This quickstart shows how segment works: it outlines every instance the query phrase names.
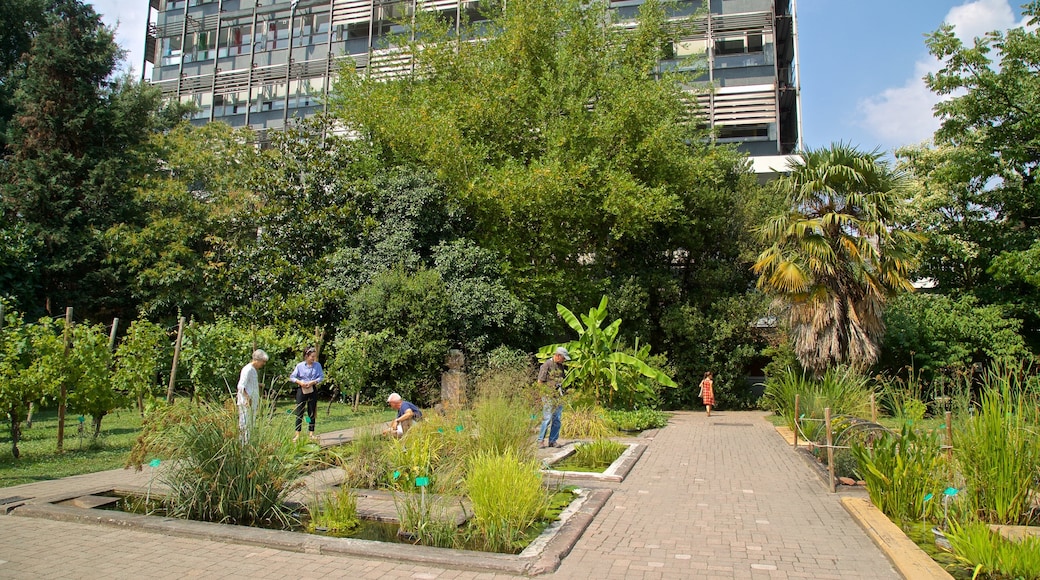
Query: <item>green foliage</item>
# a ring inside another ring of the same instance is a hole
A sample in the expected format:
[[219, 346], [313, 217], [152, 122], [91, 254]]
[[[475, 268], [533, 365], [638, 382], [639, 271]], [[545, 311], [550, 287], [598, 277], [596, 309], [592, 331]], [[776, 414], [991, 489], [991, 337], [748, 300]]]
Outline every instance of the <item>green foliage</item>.
[[114, 410], [126, 406], [127, 402], [126, 396], [113, 388], [111, 368], [112, 364], [112, 354], [108, 346], [108, 334], [104, 326], [77, 325], [73, 327], [72, 338], [73, 346], [65, 362], [69, 409], [74, 413], [91, 415], [93, 419], [93, 438], [96, 439], [100, 433], [102, 420], [105, 415]]
[[535, 455], [534, 444], [531, 437], [532, 427], [536, 425], [541, 418], [541, 413], [535, 414], [533, 419], [529, 407], [519, 396], [509, 397], [498, 395], [491, 395], [480, 398], [474, 405], [473, 414], [478, 426], [476, 450], [496, 455], [510, 454], [524, 460], [532, 459]]
[[894, 373], [910, 366], [918, 370], [923, 381], [930, 382], [940, 373], [948, 374], [972, 369], [976, 365], [987, 366], [992, 362], [1006, 362], [1019, 360], [1029, 355], [1021, 334], [1021, 321], [1006, 316], [1005, 308], [995, 305], [983, 306], [978, 299], [970, 295], [953, 298], [942, 295], [915, 293], [902, 295], [891, 302], [885, 314], [886, 333], [879, 366]]
[[1037, 517], [1030, 507], [1032, 499], [1040, 490], [1036, 477], [1040, 469], [1040, 437], [1035, 430], [1037, 397], [1024, 393], [1021, 374], [992, 368], [986, 375], [978, 409], [972, 415], [959, 417], [954, 434], [955, 456], [958, 468], [965, 481], [965, 492], [968, 509], [981, 521], [1004, 524], [1028, 524]]
[[375, 334], [367, 332], [351, 333], [344, 328], [338, 333], [332, 345], [333, 355], [324, 368], [329, 379], [339, 386], [343, 394], [353, 396], [361, 393], [368, 384], [375, 368], [375, 360], [383, 345], [388, 341], [390, 334], [385, 330]]
[[561, 427], [561, 437], [568, 439], [596, 439], [608, 437], [613, 434], [606, 410], [599, 406], [578, 403], [567, 405], [562, 416]]
[[170, 337], [162, 327], [146, 320], [134, 320], [130, 325], [125, 336], [116, 348], [114, 372], [111, 379], [113, 387], [137, 400], [140, 413], [144, 412], [143, 403], [145, 398], [159, 394], [161, 373], [172, 357]]
[[[786, 425], [793, 429], [796, 429], [796, 416], [794, 410], [796, 395], [800, 395], [798, 415], [810, 419], [824, 419], [824, 409], [830, 406], [832, 416], [849, 415], [860, 417], [870, 416], [870, 395], [873, 391], [867, 378], [850, 368], [834, 368], [828, 369], [820, 379], [789, 369], [781, 375], [767, 378], [765, 392], [762, 399], [762, 405], [783, 418]], [[803, 429], [809, 428], [803, 424]]]
[[669, 415], [663, 412], [649, 409], [640, 409], [634, 411], [610, 410], [606, 412], [607, 418], [614, 427], [623, 431], [641, 431], [656, 428], [661, 428], [667, 425]]
[[607, 467], [620, 457], [623, 452], [627, 450], [627, 446], [607, 439], [597, 439], [590, 442], [581, 444], [576, 446], [574, 455], [571, 459], [575, 463], [583, 467], [592, 468], [596, 468], [601, 470]]
[[1017, 579], [1040, 578], [1040, 537], [1028, 537], [1018, 540], [1007, 540], [983, 522], [973, 522], [962, 526], [955, 523], [945, 533], [957, 558], [975, 568], [976, 574], [983, 573], [988, 578], [1002, 578]]
[[57, 324], [49, 319], [42, 319], [39, 324], [26, 324], [21, 313], [10, 308], [10, 303], [0, 298], [5, 309], [3, 318], [0, 322], [0, 412], [4, 413], [9, 421], [13, 457], [17, 459], [20, 454], [18, 445], [21, 437], [21, 423], [27, 414], [29, 405], [55, 395], [64, 376], [64, 370], [60, 356], [63, 352], [63, 346], [57, 335]]
[[312, 533], [321, 532], [333, 535], [346, 533], [360, 526], [361, 521], [357, 511], [357, 495], [348, 488], [340, 487], [333, 492], [320, 496], [315, 497], [308, 505], [309, 519], [307, 523], [307, 529]]
[[392, 462], [394, 461], [388, 453], [389, 442], [378, 430], [357, 428], [355, 432], [355, 436], [350, 445], [342, 449], [339, 453], [339, 463], [344, 470], [344, 486], [355, 488], [373, 488], [389, 486], [392, 482]]
[[905, 176], [884, 162], [880, 151], [865, 153], [840, 143], [827, 148], [806, 151], [804, 163], [791, 163], [790, 174], [776, 180], [776, 190], [787, 197], [787, 207], [758, 229], [766, 246], [753, 267], [759, 276], [758, 287], [776, 298], [786, 313], [792, 344], [802, 366], [818, 373], [835, 364], [847, 363], [865, 370], [877, 359], [883, 331], [882, 311], [885, 300], [903, 291], [911, 291], [910, 275], [917, 263], [917, 246], [921, 236], [900, 228], [897, 209], [905, 183]]
[[941, 481], [945, 468], [944, 456], [940, 450], [940, 442], [938, 434], [919, 432], [905, 423], [899, 435], [886, 434], [869, 445], [857, 443], [850, 449], [858, 464], [861, 475], [866, 482], [871, 501], [890, 518], [898, 522], [923, 520], [928, 513], [935, 513], [944, 487]]
[[[557, 312], [578, 335], [578, 340], [565, 344], [572, 360], [567, 363], [567, 374], [563, 388], [575, 388], [592, 397], [596, 404], [614, 400], [616, 393], [619, 401], [647, 402], [655, 400], [656, 392], [652, 385], [676, 388], [676, 383], [663, 372], [649, 365], [643, 360], [649, 356], [649, 344], [640, 349], [637, 341], [635, 355], [624, 353], [618, 336], [621, 320], [617, 319], [604, 328], [608, 299], [604, 296], [597, 307], [590, 309], [588, 315], [582, 315], [580, 320], [563, 305], [557, 304]], [[553, 344], [540, 348], [539, 358], [549, 358], [558, 345]]]
[[316, 445], [296, 446], [290, 442], [291, 424], [287, 421], [275, 421], [262, 413], [257, 416], [247, 444], [242, 443], [239, 433], [237, 413], [229, 405], [221, 406], [178, 404], [159, 408], [147, 417], [145, 427], [131, 455], [131, 463], [139, 465], [147, 457], [160, 457], [168, 466], [157, 475], [170, 490], [164, 501], [168, 515], [181, 518], [246, 525], [278, 524], [288, 526], [297, 522], [287, 501], [289, 493], [301, 485], [300, 480], [317, 449]]
[[535, 461], [518, 454], [513, 449], [506, 449], [501, 455], [490, 451], [481, 451], [472, 456], [469, 462], [465, 484], [474, 512], [473, 524], [481, 533], [482, 539], [488, 549], [497, 550], [508, 550], [520, 539], [528, 527], [545, 514], [549, 500], [549, 494], [541, 485], [540, 465]]

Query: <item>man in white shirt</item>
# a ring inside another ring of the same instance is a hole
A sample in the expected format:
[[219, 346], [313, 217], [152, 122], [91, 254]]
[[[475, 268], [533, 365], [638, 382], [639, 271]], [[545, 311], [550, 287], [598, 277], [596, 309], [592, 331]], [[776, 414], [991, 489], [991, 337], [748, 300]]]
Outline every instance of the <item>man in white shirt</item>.
[[242, 368], [237, 387], [237, 402], [239, 417], [239, 425], [242, 442], [248, 444], [250, 428], [258, 410], [260, 396], [257, 370], [263, 367], [269, 358], [265, 351], [258, 349], [253, 352], [251, 362]]

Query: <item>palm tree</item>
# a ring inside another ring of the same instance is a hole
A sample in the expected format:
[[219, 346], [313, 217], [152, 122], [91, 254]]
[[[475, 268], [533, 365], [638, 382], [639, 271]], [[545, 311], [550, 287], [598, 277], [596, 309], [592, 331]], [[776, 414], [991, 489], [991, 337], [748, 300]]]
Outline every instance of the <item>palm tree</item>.
[[775, 182], [778, 193], [787, 197], [786, 212], [770, 219], [759, 231], [766, 247], [752, 268], [759, 275], [758, 288], [775, 296], [786, 315], [793, 346], [802, 366], [817, 373], [834, 364], [847, 363], [862, 369], [876, 361], [884, 328], [882, 316], [885, 299], [900, 291], [913, 291], [908, 275], [916, 265], [919, 235], [898, 229], [893, 222], [893, 205], [900, 202], [906, 176], [890, 169], [877, 150], [865, 154], [848, 145], [840, 143], [804, 153], [804, 164], [792, 163], [788, 168], [790, 173]]

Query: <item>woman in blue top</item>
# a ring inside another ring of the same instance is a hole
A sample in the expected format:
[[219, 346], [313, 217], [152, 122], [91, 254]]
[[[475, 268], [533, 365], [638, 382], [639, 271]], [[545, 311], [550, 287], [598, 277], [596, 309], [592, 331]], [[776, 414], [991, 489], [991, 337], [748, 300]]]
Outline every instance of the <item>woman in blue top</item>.
[[296, 366], [290, 377], [291, 381], [297, 385], [295, 396], [296, 405], [295, 412], [296, 417], [295, 426], [296, 434], [293, 441], [297, 441], [300, 436], [304, 410], [306, 408], [309, 423], [308, 427], [310, 439], [317, 440], [315, 433], [315, 424], [317, 404], [317, 394], [316, 387], [324, 378], [322, 367], [317, 361], [317, 351], [315, 347], [311, 346], [304, 351], [304, 360]]

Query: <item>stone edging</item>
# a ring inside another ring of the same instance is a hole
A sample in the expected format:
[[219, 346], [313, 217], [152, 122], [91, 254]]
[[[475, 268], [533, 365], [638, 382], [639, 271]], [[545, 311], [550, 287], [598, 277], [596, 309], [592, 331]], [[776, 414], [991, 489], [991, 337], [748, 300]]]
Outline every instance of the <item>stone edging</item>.
[[[648, 446], [640, 443], [624, 443], [628, 448], [609, 466], [601, 473], [592, 472], [570, 471], [555, 470], [550, 468], [543, 469], [542, 473], [548, 480], [556, 483], [579, 482], [587, 485], [597, 483], [615, 483], [622, 482], [637, 462]], [[549, 462], [556, 462], [572, 453], [574, 449], [565, 449], [564, 451], [548, 459]]]
[[841, 499], [841, 503], [844, 507], [888, 558], [903, 577], [912, 580], [952, 580], [952, 576], [909, 538], [904, 532], [868, 500], [858, 498], [846, 497]]
[[9, 515], [134, 529], [138, 531], [245, 545], [257, 546], [302, 553], [338, 555], [412, 562], [449, 568], [526, 575], [536, 575], [554, 571], [569, 552], [613, 492], [609, 489], [585, 490], [561, 516], [561, 520], [550, 525], [534, 543], [518, 555], [500, 554], [343, 538], [334, 538], [309, 534], [185, 520], [112, 511], [86, 509], [48, 503], [29, 503], [13, 509]]

